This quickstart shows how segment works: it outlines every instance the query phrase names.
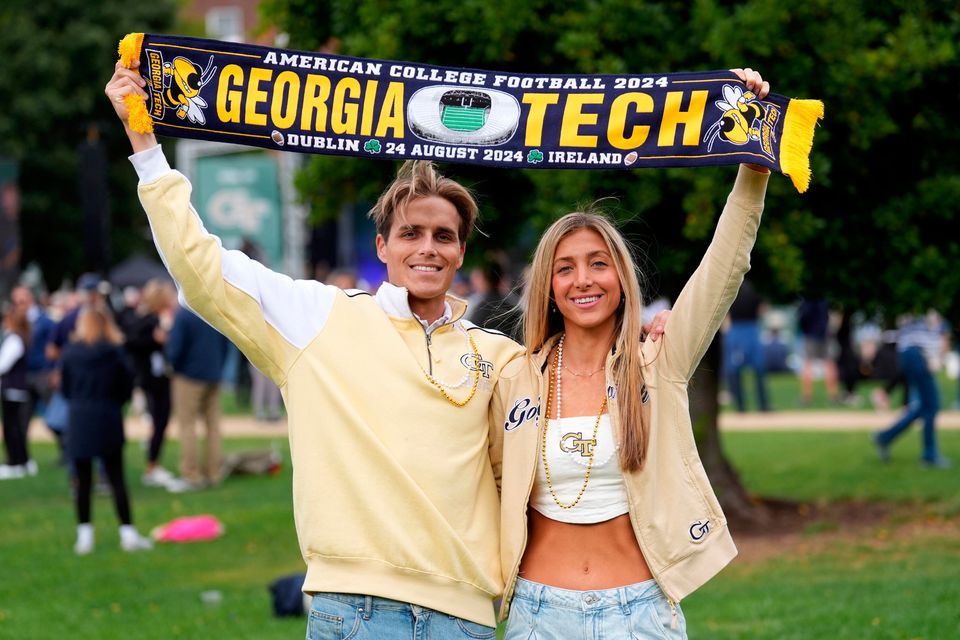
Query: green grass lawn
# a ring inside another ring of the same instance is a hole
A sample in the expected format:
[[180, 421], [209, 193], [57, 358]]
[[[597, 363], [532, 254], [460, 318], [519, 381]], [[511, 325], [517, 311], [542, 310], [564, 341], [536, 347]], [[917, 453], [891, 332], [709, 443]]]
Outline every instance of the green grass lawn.
[[[289, 463], [278, 477], [233, 477], [214, 490], [177, 495], [139, 485], [142, 455], [138, 442], [127, 448], [128, 474], [136, 523], [144, 530], [182, 515], [213, 513], [226, 524], [226, 534], [216, 541], [184, 545], [162, 544], [149, 553], [127, 554], [119, 550], [115, 517], [109, 497], [96, 497], [94, 509], [98, 549], [87, 558], [72, 554], [75, 524], [69, 489], [52, 445], [33, 445], [42, 473], [34, 478], [0, 482], [0, 638], [150, 639], [155, 638], [302, 638], [305, 619], [273, 619], [267, 586], [274, 578], [303, 570], [292, 519]], [[725, 447], [747, 483], [756, 493], [823, 503], [849, 500], [897, 502], [897, 519], [846, 533], [843, 521], [811, 524], [800, 536], [814, 548], [799, 553], [794, 545], [760, 560], [737, 561], [683, 603], [691, 638], [924, 638], [930, 640], [960, 637], [960, 470], [932, 471], [917, 467], [917, 436], [913, 434], [897, 445], [890, 465], [877, 463], [865, 433], [724, 433]], [[941, 433], [944, 453], [960, 462], [960, 432]], [[268, 440], [226, 442], [231, 450], [269, 447]], [[200, 596], [205, 591], [220, 591], [222, 602], [206, 606]], [[165, 459], [176, 460], [176, 443], [170, 443]], [[935, 523], [908, 535], [910, 525]]]
[[944, 471], [924, 468], [920, 464], [920, 430], [918, 423], [891, 446], [891, 462], [884, 464], [879, 461], [868, 432], [726, 432], [722, 434], [723, 448], [744, 482], [753, 494], [814, 502], [845, 501], [896, 501], [900, 502], [953, 504], [960, 513], [960, 431], [939, 431], [938, 437], [941, 453], [958, 464], [954, 469]]
[[[723, 434], [725, 448], [745, 483], [756, 494], [820, 503], [896, 502], [895, 515], [879, 523], [848, 527], [844, 519], [811, 522], [803, 531], [804, 544], [814, 550], [800, 553], [788, 546], [761, 562], [737, 561], [683, 603], [690, 638], [739, 639], [904, 638], [934, 640], [960, 637], [960, 468], [942, 472], [919, 467], [919, 434], [909, 432], [895, 447], [890, 464], [879, 463], [866, 433], [757, 433], [737, 432]], [[941, 432], [940, 443], [944, 454], [960, 462], [960, 432]]]
[[[75, 534], [74, 512], [64, 471], [56, 466], [53, 445], [35, 445], [32, 452], [42, 467], [39, 477], [0, 483], [0, 553], [3, 579], [0, 583], [0, 638], [67, 638], [105, 640], [115, 638], [303, 638], [304, 621], [273, 619], [267, 585], [276, 577], [304, 570], [293, 527], [289, 463], [278, 477], [236, 477], [227, 480], [220, 488], [174, 496], [161, 489], [145, 488], [138, 482], [143, 467], [138, 443], [127, 446], [128, 479], [136, 524], [144, 531], [182, 515], [215, 514], [226, 526], [226, 534], [216, 541], [187, 544], [163, 544], [148, 552], [129, 554], [119, 550], [117, 524], [110, 497], [97, 497], [93, 505], [98, 547], [90, 556], [78, 557], [71, 552]], [[228, 450], [270, 447], [266, 441], [227, 441]], [[222, 602], [212, 607], [201, 602], [202, 592], [220, 591]], [[176, 443], [169, 443], [165, 459], [176, 460]]]
[[[827, 394], [822, 380], [815, 380], [810, 405], [801, 406], [800, 385], [799, 377], [792, 373], [776, 373], [767, 376], [767, 388], [769, 400], [774, 410], [855, 410], [874, 409], [869, 394], [883, 384], [875, 381], [864, 381], [855, 388], [855, 402], [848, 404], [839, 404], [831, 402]], [[957, 380], [948, 378], [942, 370], [937, 376], [942, 408], [953, 408], [960, 399], [960, 389]], [[750, 371], [744, 373], [742, 384], [746, 397], [747, 410], [757, 410], [755, 381]], [[900, 387], [892, 392], [891, 402], [902, 402], [904, 388]], [[727, 404], [722, 409], [726, 411], [734, 410], [732, 404]]]
[[908, 639], [943, 640], [960, 637], [960, 541], [955, 533], [873, 545], [873, 540], [836, 542], [815, 555], [784, 555], [756, 564], [735, 563], [683, 603], [690, 638], [731, 639]]

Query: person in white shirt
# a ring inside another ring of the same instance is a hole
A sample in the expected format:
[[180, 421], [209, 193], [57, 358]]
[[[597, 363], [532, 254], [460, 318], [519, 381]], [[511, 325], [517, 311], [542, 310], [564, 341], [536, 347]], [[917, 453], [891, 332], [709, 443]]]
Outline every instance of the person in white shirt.
[[30, 396], [28, 386], [28, 362], [27, 353], [30, 337], [30, 327], [25, 308], [13, 305], [4, 316], [0, 346], [0, 396], [2, 403], [3, 438], [6, 455], [6, 464], [0, 466], [0, 479], [15, 479], [36, 473], [36, 466], [30, 462], [27, 446], [27, 435], [30, 417]]

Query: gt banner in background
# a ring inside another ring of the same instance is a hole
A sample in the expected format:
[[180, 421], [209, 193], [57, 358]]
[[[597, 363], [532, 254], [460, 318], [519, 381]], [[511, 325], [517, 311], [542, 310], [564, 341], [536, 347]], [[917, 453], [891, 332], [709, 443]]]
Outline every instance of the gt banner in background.
[[283, 259], [282, 217], [282, 200], [276, 160], [263, 151], [254, 150], [249, 152], [215, 155], [204, 155], [196, 158], [192, 169], [194, 188], [193, 201], [206, 229], [220, 238], [226, 247], [240, 249], [246, 240], [257, 248], [258, 255], [252, 257], [269, 266], [281, 266]]
[[824, 114], [821, 101], [795, 100], [772, 94], [761, 101], [730, 71], [628, 75], [539, 75], [440, 67], [423, 64], [365, 59], [176, 36], [131, 34], [120, 43], [121, 58], [137, 58], [148, 89], [147, 113], [158, 134], [248, 144], [276, 150], [395, 159], [419, 159], [526, 168], [602, 169], [755, 163], [789, 175], [800, 192], [807, 189], [810, 174], [808, 157], [817, 120]]

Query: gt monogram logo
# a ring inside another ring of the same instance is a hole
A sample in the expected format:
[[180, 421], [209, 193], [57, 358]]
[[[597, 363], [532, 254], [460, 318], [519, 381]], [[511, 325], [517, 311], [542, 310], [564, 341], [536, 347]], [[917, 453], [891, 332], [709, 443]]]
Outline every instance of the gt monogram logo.
[[479, 371], [483, 377], [489, 379], [491, 370], [493, 366], [491, 362], [483, 360], [482, 358], [471, 353], [466, 353], [461, 356], [460, 361], [463, 366], [466, 367], [468, 371]]
[[582, 432], [572, 433], [563, 434], [560, 441], [560, 449], [566, 453], [573, 453], [578, 452], [583, 457], [589, 457], [597, 443], [596, 439], [583, 439]]
[[709, 528], [710, 522], [707, 518], [703, 520], [698, 520], [691, 524], [689, 531], [690, 538], [694, 542], [701, 542], [706, 537], [710, 530]]

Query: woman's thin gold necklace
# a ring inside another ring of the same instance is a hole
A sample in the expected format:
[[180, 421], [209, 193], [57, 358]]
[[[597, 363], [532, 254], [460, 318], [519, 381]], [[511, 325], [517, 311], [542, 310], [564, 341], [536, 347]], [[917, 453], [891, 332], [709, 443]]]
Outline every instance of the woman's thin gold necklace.
[[557, 404], [556, 417], [558, 421], [561, 416], [561, 376], [563, 349], [565, 334], [561, 334], [554, 358], [554, 369], [555, 375], [549, 378], [547, 404], [547, 416], [545, 420], [541, 445], [542, 461], [549, 491], [555, 503], [562, 509], [571, 509], [577, 505], [586, 491], [592, 471], [596, 448], [596, 441], [601, 418], [607, 406], [607, 397], [605, 393], [602, 403], [594, 425], [592, 438], [594, 445], [591, 450], [584, 479], [576, 498], [569, 504], [561, 502], [552, 483], [547, 454], [547, 436], [549, 428], [549, 422], [554, 394], [554, 386], [556, 386], [556, 394]]
[[[473, 380], [471, 389], [467, 397], [461, 401], [455, 399], [448, 394], [443, 383], [437, 380], [426, 371], [423, 372], [428, 381], [436, 387], [447, 401], [459, 408], [466, 406], [473, 398], [477, 390], [480, 374], [480, 355], [473, 339], [469, 332], [465, 331], [467, 339], [473, 354], [474, 370]], [[465, 378], [461, 383], [452, 388], [460, 387], [465, 381]]]
[[600, 367], [590, 372], [579, 372], [573, 369], [568, 366], [563, 367], [567, 372], [577, 377], [591, 377], [605, 368], [603, 364]]

